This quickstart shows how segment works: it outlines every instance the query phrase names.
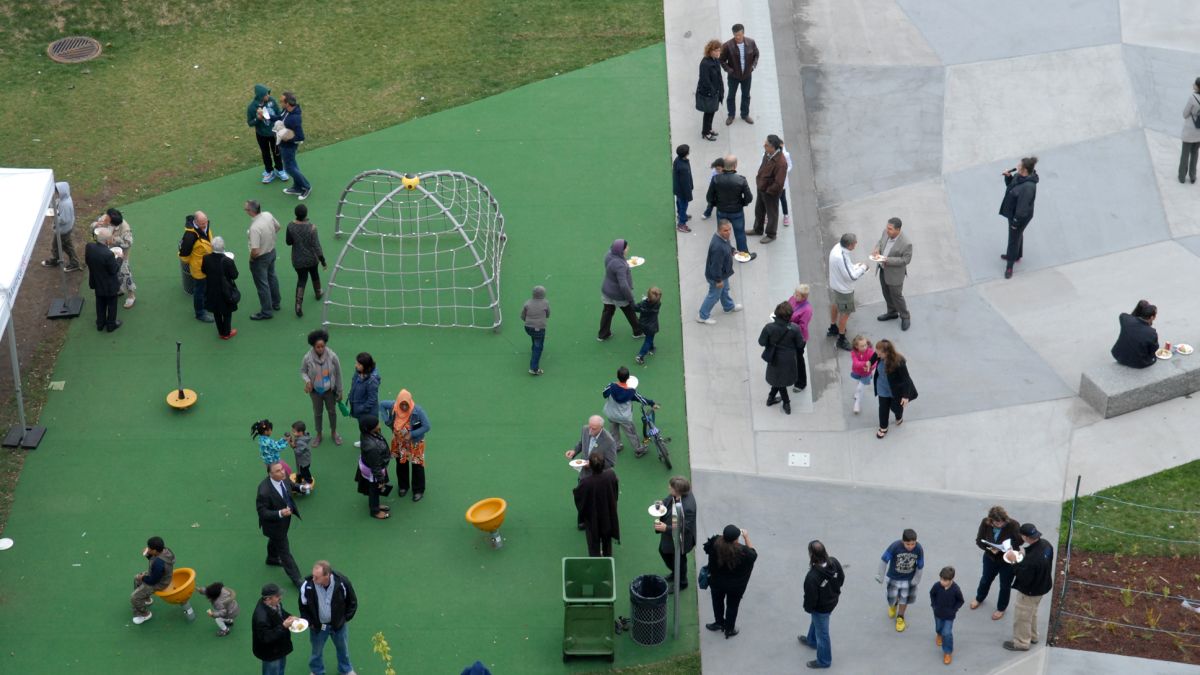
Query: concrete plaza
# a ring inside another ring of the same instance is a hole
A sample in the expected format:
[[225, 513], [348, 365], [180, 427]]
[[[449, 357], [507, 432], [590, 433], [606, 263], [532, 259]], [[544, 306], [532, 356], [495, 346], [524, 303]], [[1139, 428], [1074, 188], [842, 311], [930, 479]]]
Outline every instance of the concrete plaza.
[[[922, 598], [942, 565], [955, 565], [966, 596], [979, 579], [979, 551], [971, 544], [976, 526], [991, 504], [1004, 504], [1018, 520], [1035, 523], [1057, 544], [1060, 506], [1080, 475], [1087, 493], [1200, 457], [1184, 438], [1184, 421], [1197, 412], [1197, 402], [1183, 398], [1105, 421], [1077, 397], [1081, 372], [1108, 359], [1119, 315], [1143, 297], [1159, 305], [1159, 337], [1174, 342], [1200, 342], [1200, 301], [1187, 282], [1200, 273], [1200, 186], [1177, 183], [1178, 135], [1200, 48], [1184, 28], [1200, 24], [1200, 3], [1178, 1], [1086, 0], [1022, 5], [928, 0], [665, 0], [672, 144], [689, 143], [697, 186], [692, 234], [678, 238], [690, 449], [703, 537], [731, 522], [748, 529], [761, 556], [732, 641], [701, 631], [706, 673], [792, 671], [814, 656], [794, 640], [809, 624], [800, 607], [807, 541], [820, 538], [849, 569], [841, 603], [833, 616], [834, 668], [844, 672], [879, 672], [898, 662], [925, 672], [941, 666], [926, 600], [912, 609], [908, 631], [898, 635], [886, 617], [882, 589], [872, 580], [880, 552], [907, 526], [918, 530], [927, 558]], [[858, 307], [847, 333], [892, 339], [907, 357], [920, 397], [884, 441], [875, 439], [875, 400], [866, 399], [862, 415], [852, 415], [848, 356], [827, 339], [827, 252], [844, 231], [858, 234], [863, 261], [891, 216], [901, 217], [915, 250], [904, 290], [914, 319], [910, 331], [874, 319], [884, 309], [873, 272], [857, 284]], [[741, 157], [740, 172], [753, 181], [764, 139], [771, 132], [784, 137], [795, 164], [789, 179], [792, 224], [769, 246], [750, 239], [758, 260], [737, 266], [731, 289], [746, 310], [703, 326], [694, 320], [704, 289], [703, 262], [713, 223], [699, 221], [710, 159], [731, 152]], [[959, 614], [953, 673], [1169, 673], [1190, 671], [1188, 666], [1041, 647], [1022, 655], [999, 647], [1011, 634], [1011, 616], [992, 622], [994, 592], [982, 609]], [[733, 23], [743, 23], [762, 53], [753, 81], [752, 126], [717, 115], [718, 142], [704, 142], [692, 99], [705, 40], [727, 40]], [[763, 405], [767, 391], [756, 339], [771, 310], [800, 282], [811, 284], [814, 313], [807, 354], [811, 386], [793, 397], [793, 415]], [[1039, 196], [1023, 259], [1011, 280], [1003, 279], [1006, 222], [996, 214], [1005, 189], [1000, 174], [1025, 155], [1039, 155]], [[707, 593], [698, 595], [702, 622], [712, 619]], [[1040, 612], [1043, 637], [1050, 603], [1044, 600]]]

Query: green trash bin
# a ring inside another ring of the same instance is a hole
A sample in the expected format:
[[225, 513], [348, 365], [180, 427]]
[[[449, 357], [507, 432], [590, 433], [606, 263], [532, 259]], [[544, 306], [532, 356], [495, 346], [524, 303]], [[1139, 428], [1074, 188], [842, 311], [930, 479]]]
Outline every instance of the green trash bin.
[[563, 660], [578, 656], [603, 657], [611, 663], [614, 659], [614, 609], [616, 596], [615, 575], [615, 564], [613, 558], [579, 558], [567, 557], [562, 559], [564, 615]]

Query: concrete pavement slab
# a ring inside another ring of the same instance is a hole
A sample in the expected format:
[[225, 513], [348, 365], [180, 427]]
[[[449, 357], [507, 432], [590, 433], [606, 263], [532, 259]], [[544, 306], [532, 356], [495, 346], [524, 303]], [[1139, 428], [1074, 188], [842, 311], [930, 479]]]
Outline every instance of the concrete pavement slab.
[[[903, 223], [903, 231], [913, 245], [914, 256], [904, 286], [905, 297], [966, 286], [969, 282], [943, 183], [940, 178], [902, 187], [821, 210], [822, 224], [835, 238], [844, 232], [855, 232], [859, 239], [856, 258], [863, 262], [881, 237], [889, 217], [900, 217]], [[882, 301], [882, 292], [874, 269], [877, 265], [871, 264], [871, 270], [855, 287], [856, 302], [864, 305]]]
[[900, 5], [946, 64], [960, 64], [1121, 42], [1120, 17], [1116, 0], [1062, 0], [1052, 3], [1024, 3], [960, 2], [941, 0], [898, 0]]
[[1165, 214], [1172, 236], [1177, 238], [1200, 234], [1200, 187], [1192, 183], [1179, 183], [1178, 178], [1178, 165], [1180, 156], [1181, 142], [1178, 134], [1170, 135], [1148, 129], [1144, 131], [1159, 193]]
[[1184, 237], [1176, 239], [1176, 243], [1180, 244], [1196, 255], [1200, 257], [1200, 235], [1196, 235], [1192, 236]]
[[941, 66], [937, 55], [894, 0], [809, 0], [800, 8], [800, 18], [807, 26], [799, 45], [803, 63], [889, 66], [904, 65]]
[[[951, 290], [908, 298], [908, 306], [913, 317], [911, 330], [901, 333], [899, 321], [877, 322], [875, 316], [885, 311], [882, 304], [864, 306], [852, 317], [849, 333], [865, 333], [872, 341], [887, 337], [905, 357], [919, 395], [906, 414], [912, 419], [946, 416], [1072, 396], [1073, 390], [1055, 375], [1048, 365], [974, 288]], [[837, 360], [844, 365], [844, 377], [849, 371], [849, 358], [840, 356]], [[861, 424], [871, 424], [873, 416], [864, 411]], [[852, 394], [845, 384], [844, 402], [848, 406]]]
[[1045, 650], [1046, 668], [1044, 672], [1056, 675], [1088, 675], [1109, 674], [1132, 675], [1190, 675], [1196, 672], [1196, 665], [1165, 661], [1070, 649], [1053, 648]]
[[1126, 43], [1195, 52], [1200, 50], [1200, 44], [1196, 41], [1195, 26], [1200, 25], [1200, 5], [1192, 0], [1120, 0], [1121, 40]]
[[1024, 259], [1015, 267], [1018, 276], [1036, 270], [1156, 242], [1171, 237], [1157, 187], [1143, 131], [1134, 129], [1069, 146], [1048, 149], [1028, 148], [1013, 157], [947, 175], [945, 182], [968, 272], [974, 281], [1001, 278], [1006, 264], [999, 258], [1007, 243], [1007, 223], [998, 213], [1005, 189], [1001, 172], [1014, 166], [1023, 154], [1039, 154], [1038, 173], [1040, 177], [1035, 214], [1025, 233]]
[[1195, 416], [1200, 413], [1200, 397], [1182, 397], [1107, 420], [1099, 419], [1092, 424], [1076, 429], [1071, 439], [1069, 460], [1067, 464], [1064, 499], [1073, 497], [1075, 477], [1082, 476], [1081, 493], [1089, 494], [1128, 481], [1130, 476], [1147, 475], [1192, 461], [1200, 458], [1200, 447], [1188, 441], [1194, 434]]
[[1077, 392], [1081, 372], [1092, 365], [1111, 361], [1110, 349], [1119, 332], [1118, 314], [1131, 311], [1139, 299], [1147, 298], [1160, 308], [1155, 325], [1161, 341], [1200, 343], [1200, 299], [1190, 284], [1180, 281], [1200, 277], [1200, 259], [1179, 244], [1168, 241], [1040, 271], [982, 285], [980, 291], [1020, 336], [1068, 386]]
[[[831, 622], [834, 669], [849, 673], [880, 672], [883, 654], [890, 664], [905, 664], [905, 671], [978, 673], [1023, 660], [1027, 656], [1002, 650], [1000, 642], [1011, 638], [1011, 618], [992, 622], [989, 609], [961, 610], [955, 625], [955, 663], [945, 670], [933, 638], [933, 621], [927, 592], [941, 566], [954, 565], [964, 596], [972, 592], [978, 581], [981, 554], [972, 541], [980, 520], [996, 499], [838, 485], [694, 471], [694, 486], [698, 502], [698, 531], [703, 541], [730, 522], [747, 529], [759, 556], [738, 616], [739, 635], [729, 640], [708, 631], [700, 631], [704, 673], [743, 673], [792, 672], [814, 656], [811, 651], [797, 643], [796, 635], [807, 630], [809, 618], [803, 613], [801, 584], [806, 567], [808, 541], [819, 538], [846, 568], [847, 580]], [[918, 600], [908, 611], [909, 628], [898, 634], [887, 617], [883, 586], [874, 581], [880, 554], [907, 527], [915, 528], [926, 554], [925, 572], [918, 588]], [[1035, 523], [1056, 542], [1059, 504], [1006, 499], [1000, 502], [1018, 519]], [[704, 623], [713, 620], [709, 594], [699, 592], [700, 616]], [[1038, 616], [1043, 636], [1049, 608], [1045, 600]]]
[[[1137, 126], [1137, 115], [1120, 45], [1109, 45], [948, 67], [946, 77], [943, 171], [947, 173], [1012, 156], [1019, 157], [1043, 148], [1075, 143]], [[1044, 7], [1028, 5], [1030, 11], [1041, 12]], [[1008, 8], [1012, 5], [994, 4], [998, 8]], [[1069, 117], [1063, 118], [1064, 111], [1070, 111]]]
[[809, 120], [812, 160], [816, 173], [818, 206], [826, 206], [848, 201], [903, 185], [937, 177], [941, 169], [944, 68], [936, 67], [909, 67], [807, 66], [802, 69], [803, 91]]
[[1126, 44], [1123, 48], [1125, 62], [1142, 126], [1179, 138], [1185, 119], [1182, 113], [1192, 91], [1192, 86], [1196, 76], [1197, 57], [1195, 53]]

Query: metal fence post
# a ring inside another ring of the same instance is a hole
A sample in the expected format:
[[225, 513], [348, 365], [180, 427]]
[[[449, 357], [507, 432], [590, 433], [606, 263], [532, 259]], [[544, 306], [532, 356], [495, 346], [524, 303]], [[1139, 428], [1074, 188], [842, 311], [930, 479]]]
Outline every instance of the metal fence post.
[[1081, 475], [1077, 475], [1077, 478], [1069, 521], [1064, 564], [1064, 576], [1057, 606], [1051, 626], [1049, 638], [1046, 643], [1051, 646], [1056, 642], [1069, 581], [1069, 572], [1075, 517], [1078, 504]]

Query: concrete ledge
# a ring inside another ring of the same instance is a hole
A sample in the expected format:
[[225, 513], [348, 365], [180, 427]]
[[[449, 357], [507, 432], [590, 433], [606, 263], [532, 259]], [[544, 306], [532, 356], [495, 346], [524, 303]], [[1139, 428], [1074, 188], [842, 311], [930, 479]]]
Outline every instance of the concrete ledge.
[[1200, 359], [1177, 355], [1144, 369], [1134, 369], [1112, 362], [1095, 367], [1082, 373], [1080, 384], [1080, 396], [1107, 419], [1159, 403], [1200, 391]]

